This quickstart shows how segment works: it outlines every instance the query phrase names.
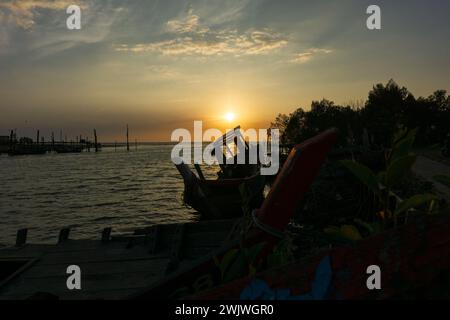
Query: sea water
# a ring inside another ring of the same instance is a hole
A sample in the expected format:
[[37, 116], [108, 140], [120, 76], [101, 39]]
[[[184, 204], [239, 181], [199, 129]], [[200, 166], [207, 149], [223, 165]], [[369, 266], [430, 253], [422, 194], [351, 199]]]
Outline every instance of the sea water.
[[104, 227], [113, 227], [113, 233], [131, 232], [136, 228], [157, 224], [196, 221], [198, 217], [192, 209], [186, 207], [182, 202], [183, 181], [176, 168], [170, 160], [172, 145], [140, 145], [136, 151], [133, 146], [129, 153], [123, 148], [105, 148], [100, 152], [85, 152], [78, 154], [50, 154], [12, 157], [0, 155], [0, 244], [9, 245], [14, 243], [17, 229], [28, 228], [28, 242], [54, 243], [61, 228], [71, 227], [70, 239], [98, 239]]

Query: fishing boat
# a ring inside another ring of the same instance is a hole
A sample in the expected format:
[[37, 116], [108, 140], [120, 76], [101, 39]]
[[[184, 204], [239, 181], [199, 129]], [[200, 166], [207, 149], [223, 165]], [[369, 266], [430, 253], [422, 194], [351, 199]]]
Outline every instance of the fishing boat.
[[182, 177], [183, 177], [185, 189], [183, 195], [183, 201], [188, 205], [200, 213], [201, 217], [206, 220], [215, 219], [223, 219], [244, 216], [245, 211], [249, 211], [260, 206], [263, 200], [263, 193], [265, 185], [265, 178], [258, 174], [245, 178], [208, 180], [198, 178], [188, 165], [183, 163], [176, 166]]
[[[207, 180], [199, 164], [194, 165], [196, 172], [195, 174], [188, 165], [180, 161], [176, 166], [183, 179], [185, 188], [183, 195], [183, 200], [185, 204], [193, 208], [201, 215], [202, 219], [223, 219], [237, 217], [242, 217], [246, 212], [250, 212], [254, 209], [259, 207], [264, 199], [263, 195], [266, 179], [260, 175], [260, 165], [258, 161], [252, 165], [249, 160], [250, 147], [242, 135], [239, 126], [238, 126], [214, 142], [212, 155], [216, 158], [220, 169], [217, 173], [217, 179], [213, 180]], [[237, 150], [241, 149], [244, 154], [246, 160], [244, 164], [237, 164], [239, 156]], [[221, 151], [216, 153], [216, 149]]]

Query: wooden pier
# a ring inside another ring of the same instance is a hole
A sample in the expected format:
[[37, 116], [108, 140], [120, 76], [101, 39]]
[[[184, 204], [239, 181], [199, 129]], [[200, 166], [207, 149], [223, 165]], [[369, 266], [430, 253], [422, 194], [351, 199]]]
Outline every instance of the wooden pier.
[[[65, 300], [80, 299], [125, 299], [139, 292], [144, 288], [175, 272], [191, 266], [198, 258], [212, 253], [225, 242], [230, 231], [236, 223], [236, 220], [160, 225], [138, 229], [129, 234], [115, 235], [111, 232], [111, 228], [105, 228], [99, 235], [99, 240], [70, 240], [70, 229], [60, 230], [58, 244], [27, 244], [28, 230], [22, 229], [17, 232], [16, 246], [0, 248], [0, 300], [23, 299], [61, 299]], [[69, 290], [65, 284], [69, 275], [65, 272], [70, 265], [76, 265], [81, 268], [82, 290]]]
[[97, 142], [97, 132], [94, 128], [94, 142], [92, 142], [88, 139], [83, 139], [81, 136], [77, 137], [77, 141], [67, 141], [67, 137], [64, 141], [62, 137], [62, 131], [60, 134], [60, 140], [56, 142], [53, 131], [52, 133], [50, 141], [45, 141], [43, 137], [41, 139], [39, 129], [36, 133], [36, 142], [29, 138], [23, 137], [18, 139], [12, 129], [8, 140], [2, 139], [0, 142], [0, 154], [4, 153], [12, 156], [23, 155], [36, 155], [49, 153], [53, 152], [58, 153], [80, 153], [84, 151], [90, 152], [92, 148], [96, 152], [100, 151], [102, 146], [101, 144]]
[[33, 155], [44, 154], [53, 152], [58, 153], [80, 153], [84, 151], [90, 151], [92, 147], [98, 151], [101, 147], [98, 143], [96, 148], [95, 145], [89, 142], [83, 143], [70, 143], [62, 142], [56, 143], [49, 142], [45, 143], [38, 143], [28, 144], [14, 143], [7, 147], [0, 149], [0, 153], [6, 153], [12, 156], [23, 155]]

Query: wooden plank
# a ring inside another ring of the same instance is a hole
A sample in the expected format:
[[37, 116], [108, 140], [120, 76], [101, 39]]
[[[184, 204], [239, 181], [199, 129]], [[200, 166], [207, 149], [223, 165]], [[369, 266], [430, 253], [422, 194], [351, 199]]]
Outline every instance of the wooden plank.
[[184, 249], [184, 258], [189, 259], [198, 259], [205, 256], [211, 255], [215, 252], [221, 247], [219, 246], [205, 246], [203, 247], [188, 247]]
[[[230, 231], [232, 227], [236, 221], [236, 219], [223, 219], [225, 220], [202, 221], [191, 223], [184, 223], [187, 232], [191, 233], [195, 233], [215, 231], [221, 231], [225, 232]], [[164, 225], [159, 225], [161, 232], [165, 232], [173, 230], [177, 227], [178, 224], [162, 224]], [[144, 235], [150, 231], [153, 226], [148, 227], [135, 229], [134, 235]]]
[[136, 252], [124, 253], [113, 254], [105, 252], [99, 251], [93, 251], [89, 252], [89, 254], [81, 252], [82, 253], [67, 255], [63, 253], [50, 253], [41, 258], [40, 263], [44, 265], [65, 264], [95, 263], [96, 262], [110, 262], [130, 260], [146, 260], [159, 259], [168, 257], [168, 255], [161, 254], [157, 255], [152, 255], [148, 254], [146, 250], [142, 250], [136, 254]]
[[226, 238], [227, 234], [223, 233], [212, 232], [198, 233], [192, 234], [187, 232], [184, 239], [185, 247], [203, 247], [205, 246], [210, 247], [214, 247], [221, 246]]
[[[35, 264], [37, 260], [35, 259], [26, 260], [22, 259], [15, 259], [17, 260], [11, 259], [6, 260], [9, 262], [14, 262], [23, 263], [20, 267], [8, 276], [2, 280], [0, 282], [0, 288], [1, 288], [9, 284], [14, 279], [18, 277], [22, 274], [34, 264]], [[0, 263], [2, 263], [1, 259]]]
[[173, 259], [179, 260], [182, 258], [183, 254], [185, 236], [186, 232], [185, 225], [183, 224], [179, 224], [173, 236], [171, 249], [170, 254]]
[[[100, 299], [111, 300], [122, 300], [135, 293], [143, 289], [139, 287], [137, 288], [120, 289], [106, 290], [101, 290], [86, 292], [79, 293], [75, 292], [59, 297], [59, 299], [66, 300], [96, 300]], [[29, 299], [32, 294], [23, 293], [21, 294], [12, 294], [0, 296], [0, 300], [20, 300]]]
[[33, 245], [27, 244], [21, 247], [11, 247], [5, 248], [0, 250], [0, 258], [6, 258], [25, 257], [29, 258], [34, 257], [38, 257], [40, 256], [47, 251], [56, 246], [52, 245]]
[[[123, 273], [142, 272], [155, 272], [153, 271], [163, 269], [169, 260], [168, 258], [161, 258], [159, 259], [126, 260], [107, 262], [87, 262], [79, 264], [83, 275], [103, 275]], [[66, 276], [66, 272], [67, 264], [59, 264], [49, 265], [37, 263], [32, 268], [22, 274], [23, 278], [42, 278], [54, 276]]]
[[[109, 275], [101, 277], [97, 275], [89, 276], [82, 276], [82, 290], [68, 290], [66, 284], [67, 276], [42, 278], [19, 278], [15, 283], [1, 290], [0, 297], [6, 296], [19, 296], [23, 298], [29, 297], [38, 292], [47, 292], [55, 295], [63, 299], [82, 299], [87, 296], [89, 292], [108, 292], [114, 290], [120, 290], [141, 288], [147, 284], [152, 283], [161, 276], [161, 273], [142, 272], [138, 273], [126, 273]], [[95, 298], [104, 298], [104, 296], [98, 296]]]

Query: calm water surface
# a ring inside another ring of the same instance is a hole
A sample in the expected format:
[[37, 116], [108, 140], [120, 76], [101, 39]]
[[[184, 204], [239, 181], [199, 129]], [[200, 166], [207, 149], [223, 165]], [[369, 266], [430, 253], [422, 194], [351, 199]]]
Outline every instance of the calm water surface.
[[139, 147], [137, 151], [127, 152], [123, 149], [106, 148], [100, 153], [62, 154], [53, 154], [33, 156], [9, 157], [5, 155], [0, 156], [0, 244], [14, 244], [16, 231], [21, 228], [29, 228], [28, 240], [36, 242], [55, 242], [60, 229], [67, 226], [72, 227], [71, 238], [99, 238], [102, 229], [109, 226], [113, 227], [113, 232], [127, 232], [139, 227], [162, 223], [184, 222], [196, 220], [193, 210], [185, 207], [182, 202], [183, 181], [170, 159], [171, 145], [148, 145]]

